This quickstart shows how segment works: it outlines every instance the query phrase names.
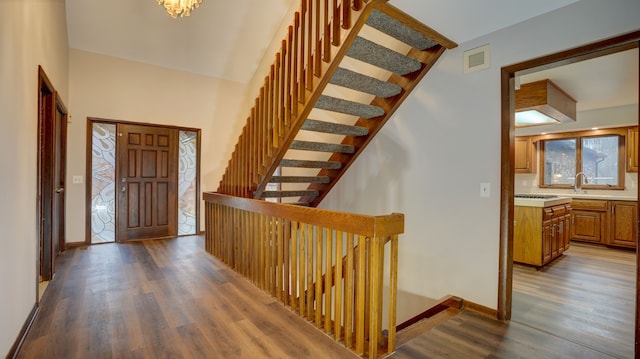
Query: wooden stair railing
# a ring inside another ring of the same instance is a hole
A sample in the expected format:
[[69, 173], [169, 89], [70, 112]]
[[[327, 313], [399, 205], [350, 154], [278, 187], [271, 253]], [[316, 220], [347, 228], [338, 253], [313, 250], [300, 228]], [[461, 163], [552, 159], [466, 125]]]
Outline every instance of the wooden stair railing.
[[[374, 358], [394, 351], [396, 343], [396, 314], [398, 247], [398, 235], [404, 232], [404, 217], [401, 213], [382, 216], [365, 216], [243, 198], [210, 192], [204, 194], [206, 217], [206, 250], [300, 315], [359, 355]], [[388, 301], [383, 302], [384, 278], [389, 282]], [[387, 333], [383, 335], [383, 312], [388, 313]], [[389, 259], [385, 260], [385, 246], [388, 242]]]
[[[294, 197], [301, 203], [315, 208], [429, 70], [445, 50], [457, 45], [383, 0], [301, 0], [301, 5], [260, 91], [218, 188], [218, 192], [247, 198]], [[282, 190], [266, 191], [268, 183], [280, 184]], [[350, 97], [341, 90], [336, 94], [331, 88], [347, 89], [353, 93]], [[318, 140], [309, 140], [308, 133], [313, 133], [313, 138], [329, 133]], [[384, 41], [377, 39], [375, 32], [385, 33]], [[326, 112], [331, 119], [348, 116], [350, 120], [339, 119], [327, 121]], [[322, 120], [308, 118], [318, 116], [318, 111], [323, 112]], [[282, 175], [272, 176], [277, 168], [281, 168]]]

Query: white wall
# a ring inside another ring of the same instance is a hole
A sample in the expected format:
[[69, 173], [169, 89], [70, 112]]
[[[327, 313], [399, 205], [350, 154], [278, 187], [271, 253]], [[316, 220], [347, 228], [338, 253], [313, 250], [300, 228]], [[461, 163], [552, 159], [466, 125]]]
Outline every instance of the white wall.
[[87, 117], [201, 128], [201, 186], [203, 191], [216, 191], [244, 122], [246, 109], [240, 106], [245, 96], [246, 85], [228, 81], [72, 49], [69, 56], [70, 110], [71, 119], [68, 128], [67, 206], [67, 242], [81, 242], [85, 240], [85, 184], [72, 184], [71, 178], [75, 175], [86, 176], [86, 135]]
[[38, 250], [37, 225], [37, 121], [38, 65], [42, 65], [50, 80], [59, 92], [64, 103], [68, 105], [68, 52], [64, 0], [1, 0], [0, 5], [0, 128], [0, 158], [2, 198], [0, 202], [0, 281], [2, 288], [0, 296], [0, 355], [6, 355], [15, 341], [24, 322], [36, 301], [37, 260]]
[[[400, 239], [399, 290], [433, 298], [453, 294], [491, 308], [497, 308], [500, 208], [500, 67], [635, 30], [640, 28], [640, 2], [636, 0], [582, 0], [569, 6], [468, 42], [446, 52], [413, 93], [322, 203], [323, 208], [371, 214], [406, 213], [405, 233]], [[487, 44], [491, 44], [491, 68], [468, 74], [463, 73], [463, 51]], [[480, 198], [480, 183], [491, 183], [491, 198]]]

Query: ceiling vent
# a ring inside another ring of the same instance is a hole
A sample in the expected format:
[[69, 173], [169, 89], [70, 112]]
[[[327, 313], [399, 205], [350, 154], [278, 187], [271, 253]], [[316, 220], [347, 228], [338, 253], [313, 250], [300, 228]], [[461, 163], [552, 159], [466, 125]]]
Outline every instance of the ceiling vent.
[[515, 91], [515, 123], [516, 127], [522, 127], [549, 124], [572, 122], [576, 121], [576, 100], [574, 99], [550, 80], [546, 79], [526, 84], [521, 84], [519, 89]]

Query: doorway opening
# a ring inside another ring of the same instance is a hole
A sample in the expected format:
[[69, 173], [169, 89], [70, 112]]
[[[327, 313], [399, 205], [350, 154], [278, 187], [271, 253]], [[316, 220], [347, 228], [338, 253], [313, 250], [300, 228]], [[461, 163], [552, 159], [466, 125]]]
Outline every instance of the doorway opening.
[[41, 295], [46, 287], [46, 283], [52, 279], [55, 273], [55, 261], [57, 254], [65, 250], [65, 194], [67, 111], [58, 94], [42, 68], [39, 66], [38, 73], [39, 84], [38, 101], [38, 169], [37, 173], [38, 183], [38, 215], [39, 221], [38, 232], [39, 244], [37, 292], [36, 302], [39, 302]]
[[200, 130], [196, 129], [89, 118], [87, 130], [88, 147], [87, 164], [87, 225], [86, 244], [118, 242], [134, 239], [161, 238], [198, 234], [200, 230], [200, 172]]
[[[502, 183], [501, 206], [500, 267], [498, 302], [498, 315], [501, 320], [513, 320], [512, 310], [513, 302], [513, 289], [514, 267], [513, 263], [514, 245], [514, 196], [516, 187], [514, 166], [515, 158], [515, 129], [514, 118], [515, 100], [514, 92], [516, 84], [516, 79], [542, 71], [622, 52], [636, 48], [636, 62], [638, 43], [640, 39], [640, 31], [624, 35], [546, 56], [502, 68], [501, 78], [502, 100], [502, 141], [501, 146], [502, 160], [501, 177]], [[635, 347], [630, 349], [631, 353], [640, 353], [638, 342], [640, 332], [638, 328], [639, 323], [638, 318], [639, 311], [638, 304], [638, 256], [634, 255], [631, 261], [633, 266], [630, 280], [633, 287], [631, 291], [635, 300], [626, 316], [630, 316], [630, 310], [636, 310], [633, 322]], [[558, 285], [557, 301], [562, 302], [566, 301], [570, 305], [570, 300], [563, 300], [561, 294], [563, 287]], [[638, 244], [638, 222], [633, 223], [636, 248]], [[638, 126], [637, 103], [636, 97], [636, 116], [634, 125]], [[635, 184], [638, 180], [638, 174], [632, 174]], [[616, 304], [612, 301], [610, 308], [615, 308]], [[636, 209], [635, 214], [637, 219], [638, 210]], [[638, 79], [636, 74], [636, 87]]]

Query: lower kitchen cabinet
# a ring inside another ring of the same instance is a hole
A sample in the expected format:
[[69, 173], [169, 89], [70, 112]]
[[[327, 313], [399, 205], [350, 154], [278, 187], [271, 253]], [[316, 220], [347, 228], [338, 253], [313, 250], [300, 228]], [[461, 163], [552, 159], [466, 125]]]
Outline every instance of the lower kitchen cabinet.
[[610, 201], [611, 212], [610, 231], [609, 244], [614, 245], [635, 248], [636, 244], [635, 242], [637, 227], [637, 202], [629, 201]]
[[565, 250], [569, 249], [570, 204], [562, 204], [543, 208], [539, 207], [517, 206], [514, 209], [514, 254], [513, 258], [514, 262], [522, 263], [540, 267], [550, 262], [562, 254]]
[[635, 242], [637, 227], [637, 201], [614, 201], [606, 200], [574, 199], [571, 204], [572, 208], [571, 215], [571, 232], [570, 239], [572, 240], [606, 245], [633, 248], [637, 247]]

